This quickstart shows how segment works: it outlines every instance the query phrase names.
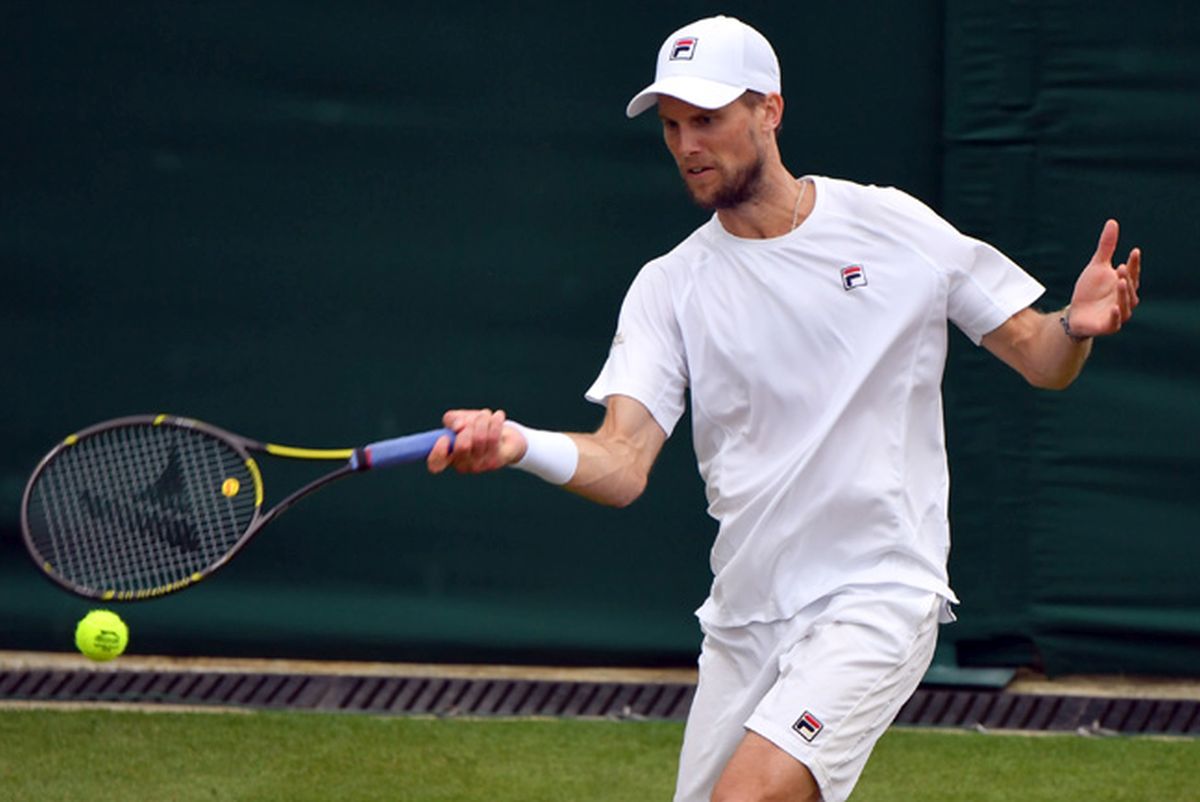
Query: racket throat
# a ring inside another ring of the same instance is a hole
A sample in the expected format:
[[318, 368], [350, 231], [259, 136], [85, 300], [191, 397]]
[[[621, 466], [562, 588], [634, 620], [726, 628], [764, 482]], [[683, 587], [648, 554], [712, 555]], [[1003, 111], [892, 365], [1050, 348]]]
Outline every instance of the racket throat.
[[348, 464], [337, 470], [317, 478], [294, 491], [288, 495], [262, 515], [254, 529], [261, 529], [304, 497], [337, 480], [348, 476], [357, 470]]

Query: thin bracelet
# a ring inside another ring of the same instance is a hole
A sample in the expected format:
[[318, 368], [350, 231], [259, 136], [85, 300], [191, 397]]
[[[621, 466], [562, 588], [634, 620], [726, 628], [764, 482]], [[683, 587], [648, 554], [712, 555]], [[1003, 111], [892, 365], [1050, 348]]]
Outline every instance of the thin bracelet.
[[1061, 311], [1059, 321], [1065, 333], [1075, 344], [1080, 344], [1092, 338], [1089, 336], [1080, 336], [1075, 334], [1072, 330], [1070, 324], [1070, 304]]

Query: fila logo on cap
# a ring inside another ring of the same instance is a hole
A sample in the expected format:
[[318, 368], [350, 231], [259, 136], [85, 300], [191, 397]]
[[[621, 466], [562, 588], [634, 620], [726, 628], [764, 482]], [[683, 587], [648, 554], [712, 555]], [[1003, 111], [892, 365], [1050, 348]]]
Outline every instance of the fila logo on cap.
[[794, 723], [792, 728], [795, 731], [808, 742], [812, 742], [823, 729], [823, 725], [821, 721], [814, 716], [811, 712], [805, 711], [799, 719]]
[[672, 48], [669, 59], [673, 61], [678, 60], [692, 60], [698, 40], [696, 37], [683, 37], [675, 41]]
[[855, 264], [846, 267], [841, 270], [841, 276], [843, 288], [847, 291], [864, 286], [868, 284], [863, 266], [859, 264]]

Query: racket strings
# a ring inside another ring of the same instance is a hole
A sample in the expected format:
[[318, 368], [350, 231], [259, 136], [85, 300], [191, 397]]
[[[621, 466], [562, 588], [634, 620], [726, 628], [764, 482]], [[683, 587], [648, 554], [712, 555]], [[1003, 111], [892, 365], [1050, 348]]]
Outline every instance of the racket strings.
[[241, 454], [220, 439], [196, 430], [166, 425], [132, 424], [98, 432], [62, 449], [37, 478], [30, 494], [29, 526], [32, 543], [51, 571], [77, 586], [117, 594], [148, 594], [203, 573], [220, 561], [238, 541], [254, 519], [256, 508], [254, 479]]

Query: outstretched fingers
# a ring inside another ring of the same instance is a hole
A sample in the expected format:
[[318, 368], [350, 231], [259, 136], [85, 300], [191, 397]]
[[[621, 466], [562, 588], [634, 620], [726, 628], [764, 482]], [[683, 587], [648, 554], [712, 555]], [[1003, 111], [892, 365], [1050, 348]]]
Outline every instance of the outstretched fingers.
[[1119, 271], [1124, 273], [1129, 283], [1134, 307], [1139, 302], [1138, 295], [1140, 287], [1141, 259], [1141, 252], [1139, 248], [1135, 248], [1131, 250], [1127, 263], [1120, 266]]
[[1119, 237], [1119, 223], [1114, 219], [1108, 219], [1104, 225], [1094, 254], [1091, 261], [1106, 264], [1112, 266], [1112, 258], [1116, 249]]
[[1120, 265], [1117, 269], [1117, 297], [1120, 315], [1120, 321], [1124, 324], [1132, 315], [1133, 311], [1140, 302], [1139, 293], [1141, 257], [1140, 250], [1135, 248], [1131, 251], [1128, 262]]

